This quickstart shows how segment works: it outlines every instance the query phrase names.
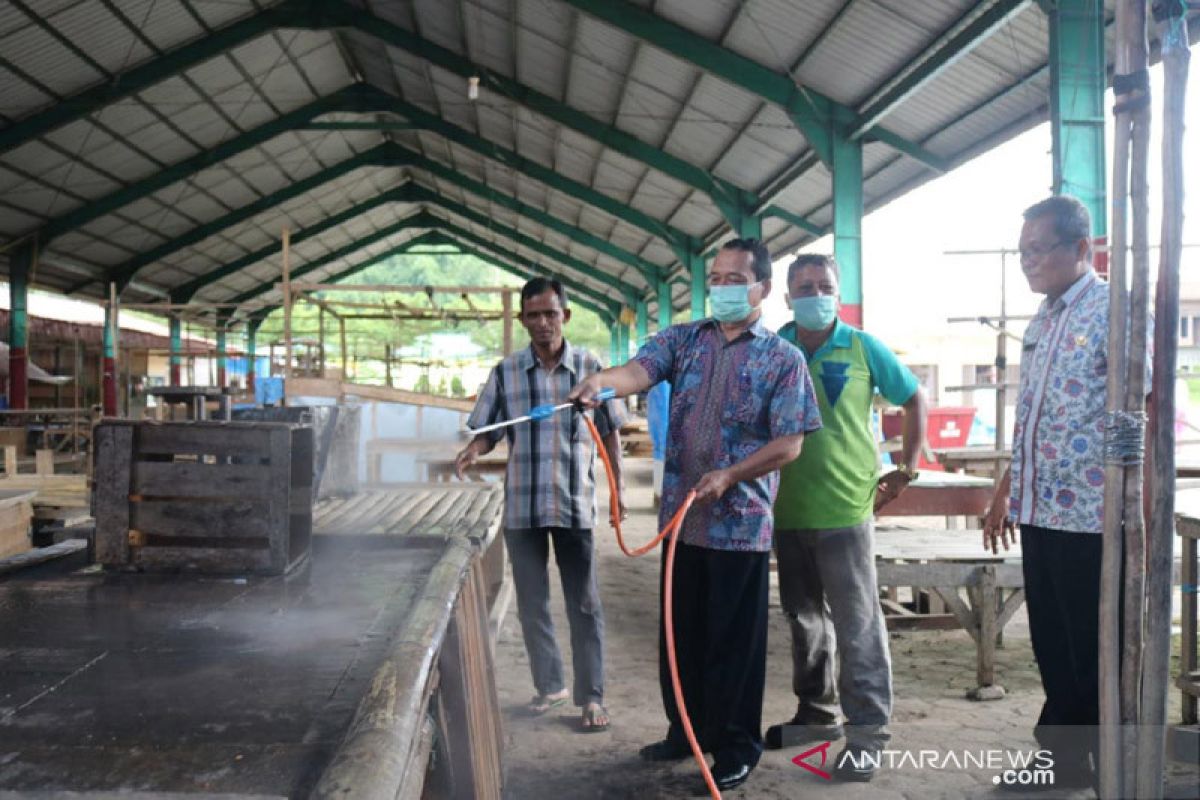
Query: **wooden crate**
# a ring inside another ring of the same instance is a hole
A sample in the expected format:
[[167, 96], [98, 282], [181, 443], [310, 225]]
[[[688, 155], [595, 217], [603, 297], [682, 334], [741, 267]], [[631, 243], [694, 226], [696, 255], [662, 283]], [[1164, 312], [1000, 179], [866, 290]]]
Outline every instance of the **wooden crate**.
[[96, 520], [96, 560], [103, 565], [161, 571], [193, 570], [203, 572], [281, 574], [308, 557], [312, 527], [313, 428], [283, 423], [180, 422], [165, 423], [112, 420], [102, 423], [96, 428], [93, 514]]
[[32, 501], [36, 492], [24, 490], [0, 490], [0, 559], [23, 552], [31, 547], [30, 533], [30, 524], [32, 516]]

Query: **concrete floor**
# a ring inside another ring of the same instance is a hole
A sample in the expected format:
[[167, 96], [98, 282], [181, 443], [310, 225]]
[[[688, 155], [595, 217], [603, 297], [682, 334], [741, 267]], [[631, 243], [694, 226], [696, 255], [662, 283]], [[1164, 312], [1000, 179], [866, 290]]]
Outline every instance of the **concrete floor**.
[[[598, 569], [607, 625], [608, 659], [608, 704], [614, 722], [607, 734], [576, 734], [578, 711], [572, 708], [533, 718], [522, 711], [533, 691], [514, 606], [503, 624], [497, 655], [497, 680], [505, 721], [506, 797], [516, 800], [562, 800], [578, 798], [669, 798], [705, 796], [697, 765], [691, 759], [664, 766], [640, 762], [636, 750], [666, 733], [657, 680], [658, 559], [656, 554], [629, 560], [618, 549], [607, 523], [597, 528]], [[996, 750], [1008, 753], [1036, 750], [1031, 731], [1042, 701], [1040, 682], [1030, 647], [1026, 618], [1022, 610], [1006, 628], [1005, 644], [998, 654], [997, 679], [1009, 692], [1003, 700], [982, 703], [966, 700], [963, 693], [974, 684], [974, 645], [963, 630], [894, 633], [891, 637], [895, 690], [892, 749], [903, 751], [935, 751], [939, 760]], [[804, 748], [768, 752], [745, 786], [726, 794], [729, 798], [938, 798], [1021, 797], [1022, 793], [999, 792], [993, 783], [1000, 773], [996, 769], [917, 768], [907, 761], [880, 770], [872, 784], [849, 785], [829, 782], [791, 762]], [[790, 717], [795, 705], [791, 692], [787, 629], [773, 590], [764, 726]], [[630, 519], [624, 530], [631, 547], [652, 538], [656, 524], [647, 477], [649, 461], [630, 464]], [[1200, 771], [1175, 764], [1169, 768], [1170, 797], [1200, 797]], [[556, 590], [553, 609], [566, 664], [571, 663], [561, 596]], [[1092, 797], [1091, 791], [1037, 793], [1037, 797]], [[1178, 693], [1172, 692], [1170, 719], [1178, 721]], [[607, 509], [607, 496], [601, 492], [600, 508]], [[835, 742], [831, 757], [841, 749]]]

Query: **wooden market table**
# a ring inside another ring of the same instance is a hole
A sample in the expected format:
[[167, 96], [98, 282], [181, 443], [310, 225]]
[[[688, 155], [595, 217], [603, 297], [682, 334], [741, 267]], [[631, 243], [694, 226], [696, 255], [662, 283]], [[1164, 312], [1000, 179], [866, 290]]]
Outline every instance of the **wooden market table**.
[[[210, 419], [230, 421], [232, 412], [232, 389], [228, 387], [204, 386], [177, 386], [173, 387], [153, 387], [146, 390], [146, 395], [159, 398], [164, 406], [184, 405], [186, 409], [186, 419], [195, 421]], [[208, 402], [215, 402], [217, 406], [216, 416], [210, 416], [208, 410]]]
[[1001, 475], [1011, 460], [1011, 449], [998, 450], [993, 447], [962, 447], [956, 448], [934, 449], [934, 454], [938, 462], [949, 472], [965, 472], [966, 474], [989, 478], [996, 478], [998, 471]]
[[903, 516], [936, 516], [976, 518], [984, 516], [994, 494], [994, 483], [991, 479], [961, 474], [925, 470], [900, 496], [878, 511], [878, 517]]
[[1176, 679], [1176, 687], [1182, 692], [1182, 720], [1185, 725], [1195, 726], [1199, 724], [1198, 707], [1200, 703], [1200, 660], [1197, 641], [1200, 634], [1200, 621], [1198, 617], [1197, 586], [1200, 582], [1200, 502], [1196, 502], [1198, 492], [1194, 491], [1177, 494], [1180, 508], [1176, 515], [1176, 530], [1182, 545], [1181, 581], [1182, 595], [1180, 672]]
[[497, 537], [500, 487], [458, 485], [456, 493], [431, 498], [418, 488], [372, 497], [363, 504], [321, 505], [310, 559], [290, 574], [269, 576], [209, 576], [88, 570], [45, 574], [40, 567], [0, 578], [0, 649], [8, 658], [0, 676], [6, 711], [0, 718], [0, 793], [106, 798], [115, 794], [160, 797], [189, 793], [228, 797], [420, 797], [425, 789], [438, 796], [500, 799], [502, 743], [479, 549]]
[[[973, 699], [998, 699], [1004, 696], [1004, 688], [995, 684], [995, 652], [1005, 626], [1025, 601], [1020, 543], [997, 554], [983, 548], [981, 530], [888, 529], [876, 528], [874, 546], [878, 587], [912, 587], [914, 595], [923, 588], [936, 593], [956, 622], [970, 634], [975, 643], [977, 660], [976, 686], [967, 693]], [[920, 622], [920, 616], [910, 611], [912, 621]]]

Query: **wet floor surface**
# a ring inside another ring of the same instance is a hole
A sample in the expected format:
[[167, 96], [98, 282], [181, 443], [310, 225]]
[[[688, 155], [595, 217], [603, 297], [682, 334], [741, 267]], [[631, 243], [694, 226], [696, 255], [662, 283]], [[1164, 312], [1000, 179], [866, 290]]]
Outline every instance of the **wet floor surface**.
[[236, 579], [173, 575], [108, 574], [91, 569], [58, 576], [15, 577], [0, 582], [0, 790], [77, 789], [254, 793], [289, 796], [307, 795], [347, 728], [365, 688], [441, 550], [396, 540], [339, 538], [335, 542], [317, 538], [311, 562], [287, 577]]

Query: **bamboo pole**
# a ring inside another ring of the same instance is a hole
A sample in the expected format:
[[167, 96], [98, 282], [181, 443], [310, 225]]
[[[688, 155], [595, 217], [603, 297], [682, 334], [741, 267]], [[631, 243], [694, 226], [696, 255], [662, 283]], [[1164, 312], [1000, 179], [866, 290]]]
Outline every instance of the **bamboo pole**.
[[[1139, 716], [1145, 597], [1145, 520], [1143, 502], [1144, 460], [1140, 455], [1125, 464], [1124, 498], [1123, 643], [1121, 669], [1121, 716], [1123, 749], [1122, 797], [1136, 797], [1138, 755], [1136, 726]], [[1140, 424], [1145, 421], [1146, 365], [1146, 344], [1149, 309], [1149, 194], [1148, 173], [1151, 111], [1148, 88], [1132, 113], [1130, 172], [1131, 250], [1132, 268], [1125, 412]], [[1148, 68], [1148, 46], [1146, 38], [1146, 4], [1138, 2], [1133, 20], [1136, 41], [1131, 37], [1135, 71]]]
[[1183, 146], [1186, 96], [1190, 54], [1183, 13], [1160, 20], [1159, 28], [1164, 75], [1163, 134], [1163, 203], [1160, 256], [1155, 311], [1156, 320], [1152, 401], [1154, 410], [1150, 454], [1153, 479], [1150, 489], [1152, 500], [1147, 552], [1146, 620], [1142, 691], [1138, 733], [1139, 757], [1136, 780], [1136, 797], [1152, 800], [1163, 797], [1164, 790], [1166, 706], [1169, 687], [1172, 554], [1173, 550], [1175, 481], [1174, 390], [1178, 342], [1174, 323], [1179, 314], [1179, 274], [1182, 249], [1184, 177]]
[[[1120, 710], [1120, 605], [1122, 550], [1122, 529], [1125, 473], [1120, 463], [1105, 454], [1104, 510], [1098, 641], [1099, 714], [1100, 725], [1097, 757], [1101, 798], [1116, 798], [1122, 790], [1122, 750], [1119, 732]], [[1106, 417], [1110, 422], [1124, 410], [1123, 384], [1126, 371], [1127, 293], [1126, 288], [1127, 229], [1126, 201], [1129, 189], [1129, 151], [1132, 132], [1129, 105], [1134, 99], [1134, 92], [1124, 91], [1116, 93], [1114, 138], [1109, 278], [1109, 335], [1107, 351]], [[1130, 31], [1138, 0], [1123, 0], [1116, 6], [1115, 75], [1124, 76], [1131, 72], [1135, 49], [1130, 43]]]

